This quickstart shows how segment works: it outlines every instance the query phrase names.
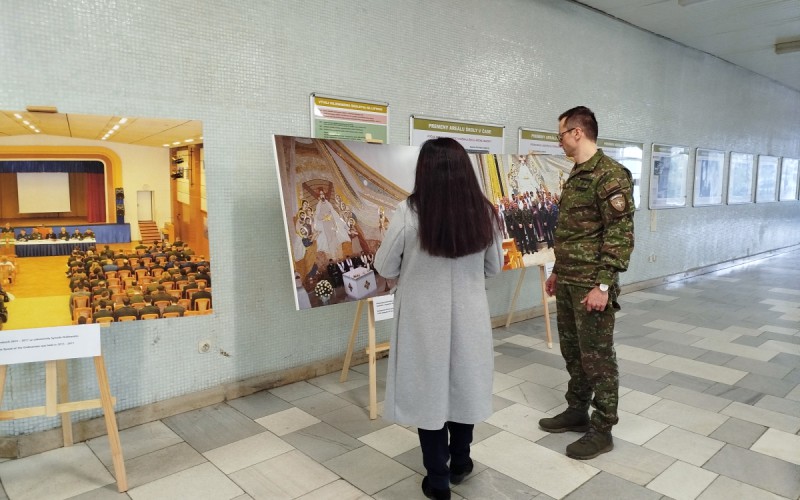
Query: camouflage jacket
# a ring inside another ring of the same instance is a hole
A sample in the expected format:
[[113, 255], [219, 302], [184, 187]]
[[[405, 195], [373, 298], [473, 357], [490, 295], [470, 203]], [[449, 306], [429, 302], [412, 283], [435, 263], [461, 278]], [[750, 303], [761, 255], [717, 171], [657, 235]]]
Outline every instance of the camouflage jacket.
[[555, 233], [555, 254], [556, 260], [553, 270], [558, 276], [558, 282], [575, 285], [593, 286], [597, 284], [615, 285], [618, 281], [618, 273], [626, 271], [634, 244], [633, 214], [634, 210], [632, 178], [628, 170], [599, 150], [585, 163], [574, 165], [561, 194], [557, 227]]

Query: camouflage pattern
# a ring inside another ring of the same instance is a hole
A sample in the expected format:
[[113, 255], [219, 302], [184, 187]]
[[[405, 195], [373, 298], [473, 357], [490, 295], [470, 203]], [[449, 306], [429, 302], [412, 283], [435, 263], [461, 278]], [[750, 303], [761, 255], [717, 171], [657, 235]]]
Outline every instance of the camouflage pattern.
[[[590, 403], [595, 409], [591, 416], [591, 427], [600, 432], [608, 432], [617, 421], [619, 375], [613, 343], [614, 315], [619, 306], [616, 300], [619, 294], [618, 274], [627, 270], [634, 242], [633, 214], [634, 210], [632, 178], [629, 171], [599, 150], [586, 163], [576, 164], [565, 184], [560, 200], [558, 221], [555, 233], [555, 263], [553, 273], [557, 274], [557, 321], [561, 349], [570, 377], [566, 398], [570, 408], [588, 410]], [[609, 284], [608, 303], [604, 311], [588, 312], [581, 302], [596, 284]]]
[[580, 303], [589, 291], [587, 287], [559, 283], [557, 287], [557, 322], [560, 347], [570, 377], [566, 398], [569, 407], [585, 411], [592, 405], [596, 409], [592, 412], [590, 426], [600, 432], [608, 432], [618, 421], [617, 413], [619, 377], [613, 341], [614, 315], [617, 308], [612, 306], [612, 302], [616, 302], [617, 287], [609, 289], [609, 303], [605, 310], [588, 312], [584, 305]]
[[575, 166], [565, 184], [559, 205], [559, 214], [555, 234], [555, 263], [553, 271], [558, 275], [558, 283], [592, 286], [602, 283], [610, 285], [618, 281], [618, 273], [626, 271], [633, 248], [634, 238], [633, 217], [634, 209], [632, 178], [629, 171], [598, 149], [597, 153], [584, 163]]

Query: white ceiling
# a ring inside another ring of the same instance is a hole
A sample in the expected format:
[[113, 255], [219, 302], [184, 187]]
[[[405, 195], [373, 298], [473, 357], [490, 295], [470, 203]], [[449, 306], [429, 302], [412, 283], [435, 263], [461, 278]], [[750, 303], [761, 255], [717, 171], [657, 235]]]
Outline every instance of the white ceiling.
[[[121, 116], [106, 116], [20, 111], [0, 111], [0, 137], [15, 136], [48, 135], [99, 140], [115, 125], [120, 125], [105, 141], [155, 147], [177, 147], [181, 145], [202, 143], [202, 122], [194, 120], [126, 117], [125, 123], [120, 124]], [[41, 132], [30, 129], [31, 125]]]
[[689, 0], [573, 0], [648, 31], [710, 54], [769, 78], [795, 90], [800, 90], [800, 52], [775, 55], [774, 43], [800, 39], [800, 0], [700, 0], [693, 3]]

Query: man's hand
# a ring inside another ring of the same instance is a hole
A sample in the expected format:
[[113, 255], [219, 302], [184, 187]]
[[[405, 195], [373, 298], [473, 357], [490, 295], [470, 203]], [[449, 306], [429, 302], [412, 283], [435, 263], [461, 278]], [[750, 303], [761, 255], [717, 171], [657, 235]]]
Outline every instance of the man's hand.
[[545, 290], [548, 295], [552, 296], [556, 293], [557, 283], [557, 276], [555, 273], [551, 273], [550, 277], [546, 280], [545, 285]]
[[589, 292], [580, 303], [584, 304], [588, 312], [597, 311], [604, 311], [608, 302], [608, 292], [603, 292], [595, 285]]

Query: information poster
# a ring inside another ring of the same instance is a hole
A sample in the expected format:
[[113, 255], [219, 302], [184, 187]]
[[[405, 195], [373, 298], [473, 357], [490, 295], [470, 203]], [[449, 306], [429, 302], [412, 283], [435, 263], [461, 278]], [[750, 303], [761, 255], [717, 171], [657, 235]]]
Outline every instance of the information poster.
[[420, 146], [427, 140], [439, 137], [449, 137], [455, 139], [470, 153], [483, 153], [502, 154], [504, 147], [504, 126], [495, 124], [479, 123], [433, 118], [421, 117], [412, 115], [410, 121], [411, 146]]
[[22, 330], [5, 330], [0, 337], [0, 365], [89, 357], [101, 355], [100, 324], [86, 324], [88, 325], [51, 327]]
[[776, 201], [779, 157], [763, 155], [759, 155], [758, 160], [756, 199], [756, 203], [766, 203]]
[[311, 94], [311, 112], [312, 134], [315, 138], [363, 141], [388, 143], [388, 122], [389, 108], [388, 103], [321, 95], [317, 94]]
[[728, 204], [744, 204], [753, 202], [754, 186], [754, 176], [755, 158], [753, 154], [730, 152], [730, 159], [728, 189]]
[[722, 203], [723, 171], [725, 154], [721, 151], [697, 148], [696, 152], [695, 165], [695, 172], [693, 206], [718, 205]]
[[533, 154], [537, 155], [552, 155], [566, 157], [558, 141], [558, 137], [556, 132], [531, 129], [519, 128], [519, 140], [518, 155], [525, 155]]
[[640, 209], [641, 193], [641, 179], [643, 167], [643, 152], [644, 144], [642, 143], [611, 139], [598, 138], [597, 143], [598, 147], [602, 149], [604, 153], [624, 166], [631, 172], [633, 180], [633, 195], [635, 207]]
[[781, 168], [781, 176], [780, 201], [798, 200], [798, 182], [800, 171], [800, 160], [791, 158], [783, 158]]
[[687, 202], [687, 182], [689, 147], [653, 144], [652, 149], [652, 164], [650, 182], [650, 209], [656, 209], [684, 207]]

